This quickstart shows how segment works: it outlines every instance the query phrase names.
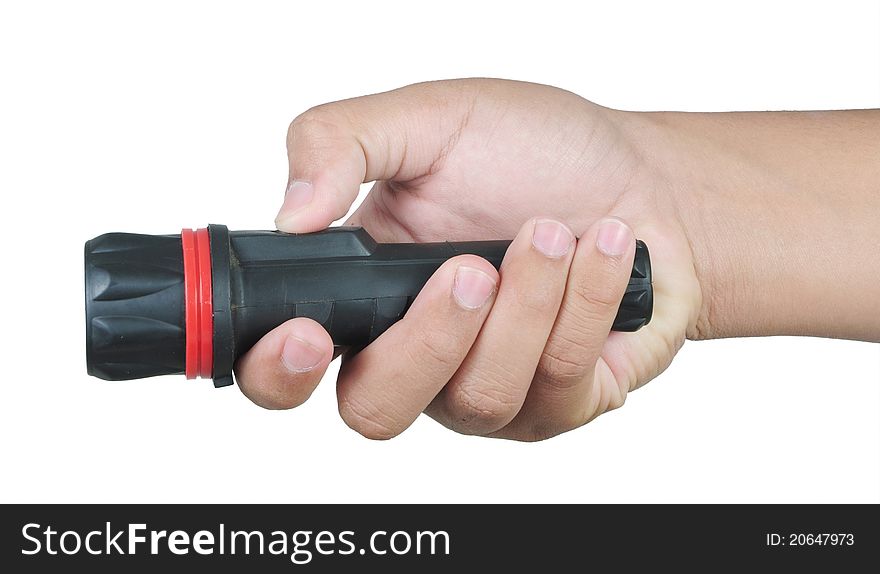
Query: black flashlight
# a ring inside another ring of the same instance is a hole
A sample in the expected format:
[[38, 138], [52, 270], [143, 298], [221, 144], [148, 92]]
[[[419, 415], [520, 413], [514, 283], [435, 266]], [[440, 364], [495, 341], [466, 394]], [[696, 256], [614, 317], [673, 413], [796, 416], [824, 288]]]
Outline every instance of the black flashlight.
[[[108, 380], [124, 380], [169, 374], [186, 374], [187, 378], [212, 378], [216, 387], [233, 384], [233, 362], [269, 331], [292, 317], [311, 317], [328, 331], [336, 346], [356, 349], [365, 346], [402, 317], [427, 280], [448, 259], [459, 254], [476, 254], [499, 268], [510, 241], [377, 244], [363, 228], [340, 227], [309, 234], [290, 234], [274, 231], [229, 231], [224, 225], [210, 225], [202, 230], [183, 230], [180, 235], [104, 234], [85, 243], [87, 373]], [[638, 240], [631, 276], [612, 328], [617, 331], [636, 331], [651, 320], [653, 305], [651, 266], [647, 246]]]

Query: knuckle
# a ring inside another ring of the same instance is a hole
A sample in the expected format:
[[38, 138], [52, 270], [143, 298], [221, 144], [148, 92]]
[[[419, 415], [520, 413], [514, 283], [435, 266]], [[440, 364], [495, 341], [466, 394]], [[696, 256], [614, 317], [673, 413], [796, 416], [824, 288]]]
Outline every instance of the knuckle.
[[396, 437], [404, 430], [388, 414], [384, 413], [374, 405], [368, 402], [347, 397], [339, 397], [339, 413], [344, 422], [351, 428], [366, 438], [373, 440], [386, 440]]
[[307, 125], [313, 123], [334, 123], [333, 121], [337, 115], [333, 108], [332, 104], [322, 104], [312, 107], [301, 113], [293, 120], [292, 124], [297, 125]]
[[498, 387], [472, 383], [470, 384], [460, 384], [455, 387], [452, 394], [450, 407], [453, 415], [453, 430], [470, 434], [482, 434], [492, 432], [501, 428], [513, 419], [519, 410], [519, 402], [515, 398]]
[[619, 288], [608, 281], [597, 280], [594, 276], [592, 280], [588, 280], [584, 278], [577, 279], [572, 287], [572, 292], [578, 302], [578, 306], [588, 313], [605, 315], [608, 311], [616, 310], [620, 302]]
[[461, 338], [450, 332], [438, 328], [421, 330], [414, 337], [407, 339], [403, 347], [404, 354], [412, 365], [419, 369], [429, 369], [433, 371], [438, 367], [458, 367], [462, 354], [462, 345]]
[[596, 339], [594, 334], [576, 321], [566, 321], [567, 316], [563, 316], [557, 323], [544, 349], [539, 365], [539, 371], [553, 379], [567, 380], [573, 378], [579, 379], [584, 376], [591, 360], [589, 343]]
[[571, 389], [583, 380], [587, 369], [582, 360], [586, 353], [582, 346], [573, 343], [557, 341], [548, 344], [541, 356], [536, 373], [536, 378], [540, 379], [543, 384], [547, 384], [555, 390], [564, 391]]
[[337, 113], [333, 111], [329, 104], [323, 104], [309, 109], [297, 116], [290, 124], [288, 130], [288, 142], [293, 141], [293, 139], [302, 137], [306, 139], [312, 139], [319, 138], [323, 135], [333, 133], [338, 130], [339, 118]]

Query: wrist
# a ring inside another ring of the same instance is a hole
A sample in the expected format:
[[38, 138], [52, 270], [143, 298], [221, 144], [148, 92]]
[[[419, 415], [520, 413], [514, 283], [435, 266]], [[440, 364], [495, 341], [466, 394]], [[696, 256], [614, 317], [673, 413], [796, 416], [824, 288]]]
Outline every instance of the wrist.
[[668, 211], [687, 238], [695, 274], [701, 290], [700, 308], [688, 327], [687, 338], [697, 340], [756, 334], [762, 329], [757, 325], [744, 325], [744, 320], [755, 315], [742, 312], [749, 304], [744, 301], [753, 290], [764, 291], [760, 284], [767, 276], [760, 274], [755, 245], [764, 242], [749, 235], [757, 233], [756, 222], [749, 222], [747, 205], [761, 202], [749, 197], [755, 189], [767, 187], [757, 183], [766, 177], [726, 145], [714, 114], [658, 113], [638, 113], [639, 135], [635, 140], [655, 190], [670, 206]]
[[702, 295], [701, 309], [687, 331], [690, 339], [767, 335], [812, 335], [878, 340], [876, 290], [877, 264], [866, 250], [880, 242], [876, 221], [880, 211], [877, 189], [879, 147], [872, 135], [880, 126], [880, 115], [876, 112], [770, 113], [663, 113], [636, 114], [639, 133], [632, 138], [658, 190], [665, 197], [688, 239]]

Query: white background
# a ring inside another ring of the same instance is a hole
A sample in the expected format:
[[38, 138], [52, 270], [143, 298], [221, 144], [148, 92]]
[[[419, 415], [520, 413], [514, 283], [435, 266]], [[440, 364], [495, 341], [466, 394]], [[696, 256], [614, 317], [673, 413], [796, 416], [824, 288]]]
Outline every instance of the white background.
[[234, 228], [271, 228], [287, 177], [284, 138], [289, 120], [311, 105], [424, 80], [470, 76], [506, 77], [559, 85], [608, 106], [633, 109], [740, 110], [880, 107], [880, 6], [875, 2], [638, 2], [371, 2], [221, 3], [21, 2], [0, 7], [0, 189], [2, 193], [2, 394], [0, 400], [0, 497], [3, 502], [47, 501], [260, 501], [453, 502], [503, 501], [604, 502], [880, 501], [880, 348], [867, 343], [785, 338], [687, 343], [667, 373], [630, 397], [626, 406], [575, 432], [536, 445], [458, 436], [423, 418], [398, 440], [370, 443], [349, 430], [336, 415], [333, 368], [308, 404], [291, 412], [268, 412], [251, 405], [235, 387], [215, 391], [210, 382], [171, 377], [113, 384], [85, 375], [82, 264], [82, 242], [105, 231], [169, 233], [218, 221]]

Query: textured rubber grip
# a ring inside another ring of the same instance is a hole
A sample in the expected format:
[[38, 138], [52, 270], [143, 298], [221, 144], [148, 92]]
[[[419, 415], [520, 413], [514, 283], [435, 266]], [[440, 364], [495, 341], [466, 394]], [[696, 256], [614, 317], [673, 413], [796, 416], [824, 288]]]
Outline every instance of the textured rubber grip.
[[649, 252], [645, 243], [637, 239], [634, 261], [629, 282], [616, 316], [612, 330], [623, 332], [633, 332], [648, 324], [652, 318], [653, 310], [653, 299], [652, 272]]
[[[272, 232], [230, 232], [233, 322], [235, 326], [235, 350], [237, 355], [250, 348], [268, 330], [293, 317], [310, 317], [325, 327], [337, 346], [360, 347], [369, 343], [402, 317], [431, 275], [450, 257], [467, 253], [479, 255], [499, 268], [510, 241], [406, 244], [377, 244], [363, 229], [335, 228], [317, 234], [291, 235]], [[635, 331], [650, 321], [652, 310], [651, 268], [647, 247], [639, 240], [630, 281], [613, 327], [616, 331]]]

